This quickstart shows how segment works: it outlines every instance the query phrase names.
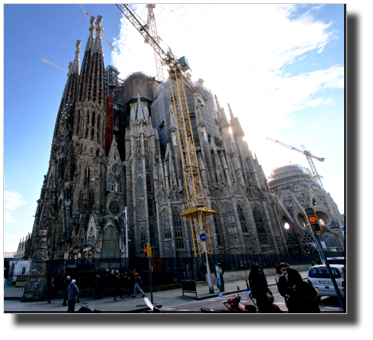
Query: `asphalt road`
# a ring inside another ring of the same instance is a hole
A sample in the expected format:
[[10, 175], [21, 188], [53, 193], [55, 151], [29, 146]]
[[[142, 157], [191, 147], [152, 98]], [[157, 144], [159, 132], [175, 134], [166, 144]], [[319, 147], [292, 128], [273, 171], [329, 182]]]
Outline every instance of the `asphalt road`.
[[[237, 294], [229, 294], [221, 297], [217, 297], [175, 305], [173, 306], [164, 306], [160, 311], [167, 312], [196, 312], [200, 311], [201, 307], [210, 308], [217, 310], [225, 309], [224, 302], [233, 297]], [[342, 313], [343, 311], [339, 303], [338, 298], [330, 297], [322, 297], [319, 305], [321, 312], [327, 312]], [[281, 310], [287, 312], [287, 309], [282, 296], [278, 293], [277, 286], [270, 287], [275, 299], [274, 303], [278, 305]], [[238, 294], [241, 296], [241, 304], [246, 305], [252, 305], [253, 303], [249, 297], [249, 296], [242, 292]]]

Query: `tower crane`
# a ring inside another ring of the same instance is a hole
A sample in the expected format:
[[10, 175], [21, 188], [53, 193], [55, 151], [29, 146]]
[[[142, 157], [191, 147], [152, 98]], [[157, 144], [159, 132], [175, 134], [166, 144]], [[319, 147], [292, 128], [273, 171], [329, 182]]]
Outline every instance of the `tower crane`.
[[323, 186], [320, 178], [323, 178], [318, 173], [315, 166], [313, 161], [312, 158], [317, 160], [321, 162], [324, 162], [325, 158], [318, 157], [313, 155], [308, 151], [306, 149], [304, 145], [301, 146], [302, 150], [298, 149], [293, 146], [286, 144], [274, 139], [268, 137], [265, 139], [273, 142], [275, 142], [274, 143], [284, 147], [303, 154], [306, 157], [311, 169], [312, 174], [315, 179], [319, 184], [323, 190], [325, 190]]
[[[127, 3], [120, 5], [116, 4], [117, 7], [149, 44], [160, 57], [161, 61], [168, 66], [168, 70], [172, 93], [172, 101], [176, 119], [177, 129], [180, 148], [188, 203], [188, 207], [184, 212], [180, 214], [180, 217], [189, 217], [192, 231], [195, 256], [201, 255], [205, 252], [207, 260], [207, 254], [213, 254], [207, 216], [217, 212], [205, 206], [202, 183], [200, 175], [198, 160], [195, 146], [186, 98], [185, 87], [191, 92], [195, 99], [196, 105], [204, 105], [204, 100], [184, 74], [190, 68], [185, 57], [177, 59], [169, 47], [166, 53], [158, 42], [158, 37], [154, 37], [148, 25], [144, 23], [130, 7]], [[206, 235], [206, 242], [200, 239], [205, 239]]]
[[[156, 25], [155, 17], [153, 9], [154, 9], [156, 5], [154, 4], [147, 4], [146, 7], [148, 10], [147, 24], [150, 30], [150, 32], [155, 39], [158, 44], [160, 43]], [[164, 81], [164, 77], [162, 63], [160, 53], [155, 50], [154, 51], [156, 65], [156, 69], [157, 73], [156, 79], [163, 82]], [[144, 41], [147, 42], [149, 41]]]
[[61, 67], [51, 62], [50, 61], [43, 58], [41, 58], [42, 60], [61, 70], [67, 73], [68, 73], [68, 71]]
[[[112, 52], [113, 50], [113, 46], [112, 46], [104, 35], [104, 33], [102, 33], [102, 36], [105, 41], [109, 47]], [[85, 14], [88, 18], [88, 19], [90, 18], [89, 13], [89, 11], [88, 13], [82, 4], [79, 4], [79, 5]]]

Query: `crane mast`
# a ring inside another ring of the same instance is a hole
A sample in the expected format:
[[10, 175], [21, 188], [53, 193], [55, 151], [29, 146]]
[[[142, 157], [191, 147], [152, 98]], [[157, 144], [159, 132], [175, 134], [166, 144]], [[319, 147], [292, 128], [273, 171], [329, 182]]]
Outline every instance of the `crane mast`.
[[[185, 58], [177, 59], [170, 48], [166, 53], [159, 44], [159, 37], [154, 37], [148, 25], [141, 22], [141, 20], [127, 4], [116, 5], [122, 13], [152, 47], [159, 56], [162, 62], [169, 67], [168, 71], [169, 75], [172, 93], [172, 102], [176, 120], [179, 144], [180, 146], [183, 170], [188, 204], [188, 208], [179, 217], [189, 217], [192, 231], [193, 238], [194, 252], [196, 257], [205, 253], [213, 254], [211, 239], [208, 223], [208, 216], [217, 212], [205, 206], [205, 202], [197, 155], [193, 135], [187, 102], [185, 88], [189, 90], [194, 97], [195, 104], [197, 109], [205, 104], [202, 97], [186, 77], [184, 76], [183, 71], [189, 69]], [[205, 242], [201, 241], [200, 235], [204, 233], [207, 237]]]
[[316, 180], [323, 190], [325, 190], [321, 181], [322, 176], [319, 175], [317, 171], [316, 167], [313, 161], [313, 159], [315, 159], [321, 162], [322, 162], [326, 159], [325, 158], [319, 157], [313, 155], [308, 151], [306, 149], [304, 145], [301, 146], [302, 150], [296, 148], [296, 147], [286, 144], [274, 139], [268, 137], [265, 139], [273, 142], [275, 142], [274, 143], [294, 151], [301, 153], [305, 156], [306, 156], [308, 162], [311, 169], [312, 174], [315, 180]]
[[[148, 13], [147, 24], [150, 29], [152, 36], [154, 36], [159, 46], [159, 36], [158, 36], [156, 24], [155, 17], [153, 9], [154, 9], [156, 5], [154, 4], [147, 4], [146, 6], [148, 9]], [[155, 49], [154, 51], [157, 74], [156, 79], [163, 82], [164, 80], [164, 76], [163, 71], [162, 62], [161, 58], [159, 54]]]

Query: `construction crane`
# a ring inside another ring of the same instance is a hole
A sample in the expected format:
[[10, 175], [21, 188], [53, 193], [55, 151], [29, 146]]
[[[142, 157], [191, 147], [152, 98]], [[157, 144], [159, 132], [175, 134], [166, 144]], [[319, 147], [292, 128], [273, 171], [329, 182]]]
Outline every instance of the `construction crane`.
[[325, 190], [322, 184], [321, 180], [322, 176], [319, 175], [312, 159], [313, 158], [321, 162], [324, 162], [325, 158], [318, 157], [313, 155], [308, 151], [306, 149], [304, 145], [301, 146], [303, 150], [298, 149], [293, 146], [286, 144], [274, 139], [268, 137], [265, 139], [273, 142], [275, 142], [274, 143], [284, 147], [303, 154], [307, 159], [311, 169], [312, 174], [315, 179], [319, 184], [323, 190]]
[[[158, 44], [159, 46], [160, 40], [157, 31], [155, 17], [153, 9], [154, 9], [156, 5], [154, 4], [147, 4], [146, 7], [148, 10], [147, 24], [150, 30], [151, 35], [153, 36]], [[155, 59], [156, 67], [157, 74], [156, 79], [163, 82], [164, 81], [164, 77], [162, 63], [161, 57], [159, 51], [154, 50]], [[149, 42], [145, 40], [146, 44], [147, 43]]]
[[57, 65], [51, 62], [50, 61], [43, 58], [41, 58], [42, 60], [61, 70], [67, 73], [68, 73], [68, 71]]
[[[102, 36], [105, 41], [109, 47], [111, 51], [113, 51], [113, 47], [109, 42], [104, 35], [104, 33], [102, 33]], [[79, 4], [79, 5], [85, 14], [88, 18], [89, 19], [90, 17], [89, 12], [87, 12], [82, 4]]]
[[189, 217], [192, 231], [193, 238], [194, 252], [196, 257], [205, 253], [207, 258], [207, 254], [213, 254], [207, 216], [217, 213], [215, 211], [205, 206], [205, 203], [196, 150], [192, 130], [186, 97], [185, 88], [189, 90], [194, 97], [196, 105], [200, 106], [204, 105], [204, 100], [183, 73], [190, 69], [187, 61], [185, 57], [177, 59], [169, 47], [166, 53], [158, 42], [158, 37], [154, 37], [148, 25], [143, 22], [127, 4], [119, 5], [115, 5], [150, 45], [160, 57], [161, 61], [168, 66], [168, 70], [172, 94], [172, 100], [176, 121], [185, 183], [188, 203], [188, 208], [179, 217]]

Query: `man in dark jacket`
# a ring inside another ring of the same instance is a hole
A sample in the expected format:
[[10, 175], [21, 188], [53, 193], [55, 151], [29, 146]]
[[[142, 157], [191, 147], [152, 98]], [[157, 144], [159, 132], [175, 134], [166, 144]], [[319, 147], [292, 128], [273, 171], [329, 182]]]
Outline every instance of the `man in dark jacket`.
[[101, 279], [99, 274], [97, 274], [95, 280], [95, 299], [100, 299], [102, 298], [101, 289]]
[[71, 282], [70, 281], [70, 276], [67, 276], [64, 283], [64, 293], [65, 291], [64, 295], [63, 306], [65, 306], [68, 304], [66, 303], [68, 299], [67, 289], [69, 286]]
[[75, 304], [77, 300], [79, 294], [79, 290], [77, 286], [76, 285], [76, 281], [73, 279], [68, 287], [66, 291], [68, 294], [68, 308], [67, 312], [73, 313], [75, 309]]
[[116, 298], [116, 297], [118, 294], [123, 301], [124, 299], [123, 295], [122, 297], [121, 287], [120, 282], [121, 284], [120, 278], [120, 274], [118, 271], [114, 276], [113, 278], [114, 282], [114, 301], [119, 301]]
[[286, 270], [290, 267], [288, 263], [284, 262], [280, 263], [279, 268], [282, 274], [278, 280], [277, 284], [280, 295], [284, 297], [285, 303], [287, 308], [290, 313], [293, 312], [293, 309], [290, 302], [291, 301], [289, 298], [292, 291], [291, 287], [293, 286], [293, 285], [289, 280], [286, 274]]

